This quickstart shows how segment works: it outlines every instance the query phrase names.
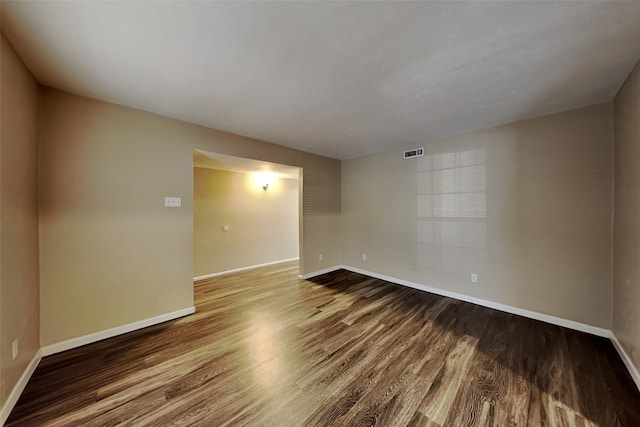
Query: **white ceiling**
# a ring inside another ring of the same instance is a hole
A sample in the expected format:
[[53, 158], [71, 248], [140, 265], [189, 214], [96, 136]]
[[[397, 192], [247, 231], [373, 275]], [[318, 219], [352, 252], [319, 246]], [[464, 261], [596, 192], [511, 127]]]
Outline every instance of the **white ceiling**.
[[40, 82], [48, 86], [331, 157], [344, 159], [393, 148], [417, 146], [431, 140], [528, 118], [611, 100], [640, 57], [640, 2], [225, 2], [136, 1], [110, 2], [2, 1], [2, 29]]

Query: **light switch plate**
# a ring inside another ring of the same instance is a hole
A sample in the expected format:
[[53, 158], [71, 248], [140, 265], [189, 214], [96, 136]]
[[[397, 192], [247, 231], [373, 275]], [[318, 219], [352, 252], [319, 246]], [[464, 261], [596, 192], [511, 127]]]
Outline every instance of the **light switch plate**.
[[167, 207], [181, 207], [181, 197], [165, 197], [165, 202], [164, 206]]

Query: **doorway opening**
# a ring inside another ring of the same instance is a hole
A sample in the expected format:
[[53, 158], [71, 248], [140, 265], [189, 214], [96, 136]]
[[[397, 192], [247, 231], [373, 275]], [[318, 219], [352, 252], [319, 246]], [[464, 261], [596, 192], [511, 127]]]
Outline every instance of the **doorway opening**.
[[193, 224], [193, 276], [195, 281], [237, 271], [288, 261], [300, 260], [302, 249], [301, 209], [302, 169], [297, 167], [215, 153], [202, 150], [193, 150], [193, 187], [194, 191]]

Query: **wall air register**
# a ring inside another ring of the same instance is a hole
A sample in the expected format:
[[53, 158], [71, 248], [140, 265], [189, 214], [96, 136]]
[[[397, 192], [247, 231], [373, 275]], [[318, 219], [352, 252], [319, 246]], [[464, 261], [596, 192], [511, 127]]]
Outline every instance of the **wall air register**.
[[415, 148], [410, 150], [404, 151], [403, 158], [406, 159], [416, 157], [420, 157], [424, 156], [424, 148]]

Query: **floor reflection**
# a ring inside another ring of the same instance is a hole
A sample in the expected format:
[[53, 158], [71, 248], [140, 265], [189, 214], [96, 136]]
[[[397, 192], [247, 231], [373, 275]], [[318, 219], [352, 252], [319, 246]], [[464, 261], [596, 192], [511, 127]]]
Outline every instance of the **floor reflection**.
[[279, 379], [283, 377], [282, 367], [284, 355], [280, 340], [278, 335], [279, 327], [271, 317], [263, 312], [255, 312], [251, 314], [249, 331], [251, 331], [247, 338], [247, 347], [249, 352], [253, 374], [256, 383], [261, 385], [265, 389], [269, 390], [279, 385]]

